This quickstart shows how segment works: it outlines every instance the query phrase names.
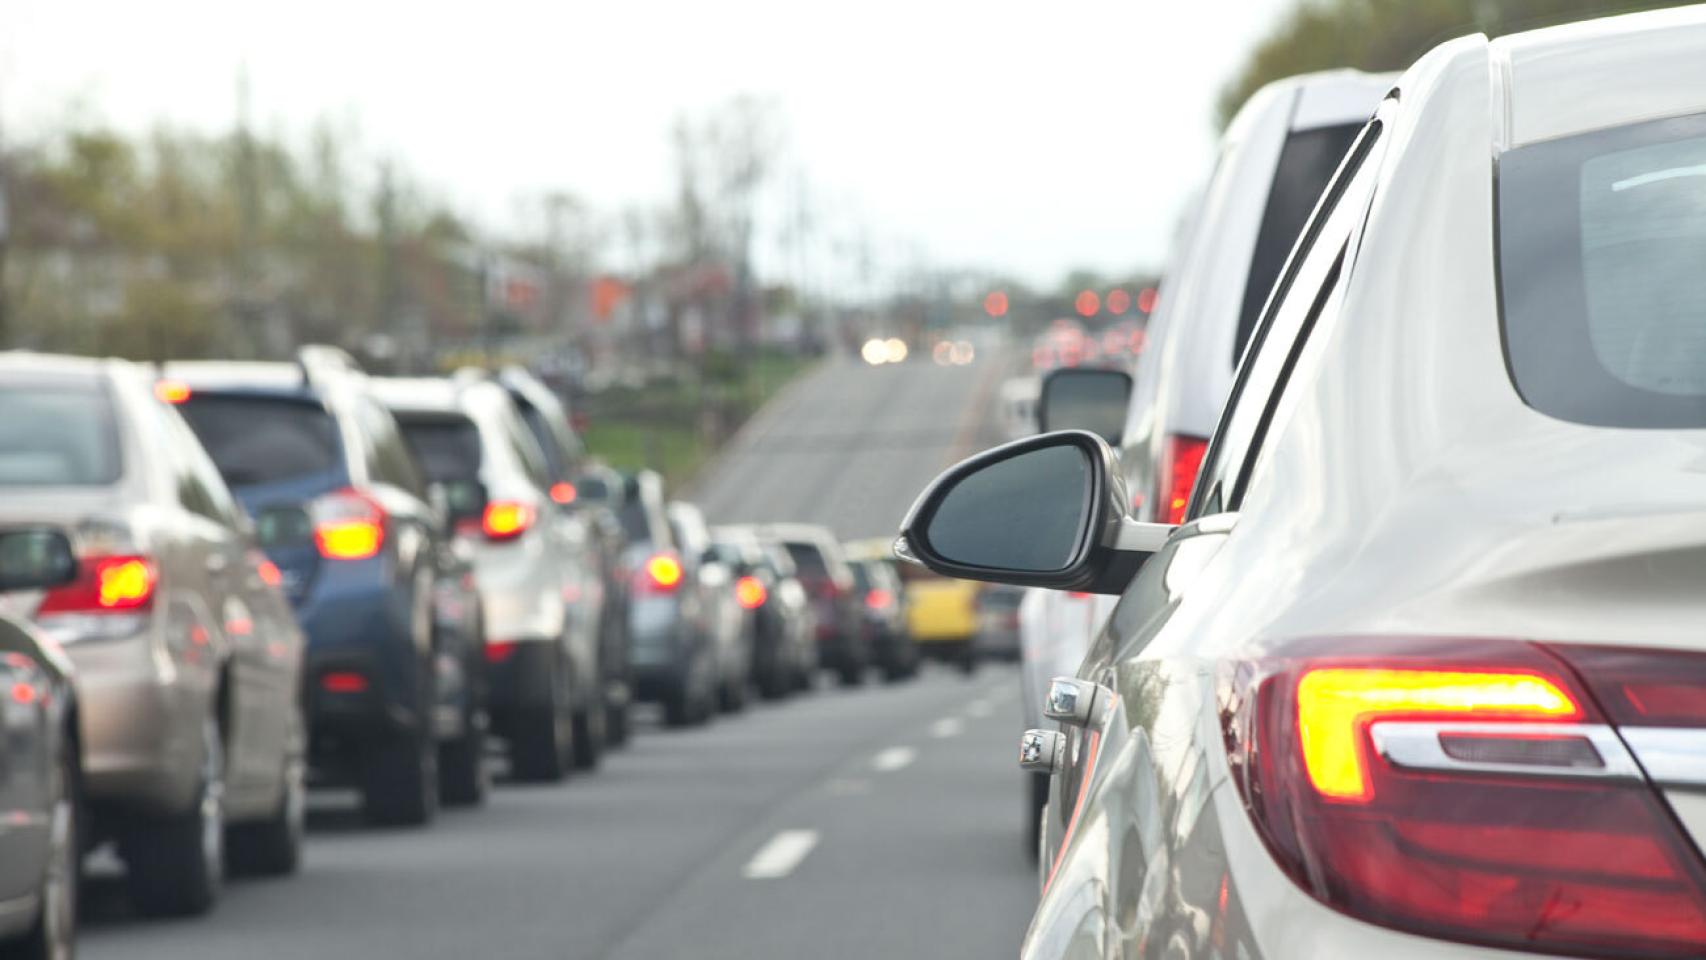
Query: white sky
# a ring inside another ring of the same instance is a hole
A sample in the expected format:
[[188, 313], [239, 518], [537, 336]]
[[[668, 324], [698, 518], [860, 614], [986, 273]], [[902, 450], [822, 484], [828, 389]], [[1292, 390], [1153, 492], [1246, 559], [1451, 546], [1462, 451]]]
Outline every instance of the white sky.
[[879, 264], [895, 267], [919, 250], [934, 265], [989, 267], [1050, 285], [1076, 265], [1113, 271], [1161, 263], [1179, 202], [1211, 162], [1213, 97], [1287, 0], [1080, 0], [1025, 4], [980, 0], [883, 0], [830, 4], [808, 0], [619, 0], [542, 3], [502, 0], [458, 4], [308, 0], [261, 4], [230, 0], [3, 0], [0, 4], [0, 112], [11, 135], [31, 136], [72, 115], [137, 130], [162, 120], [209, 130], [227, 129], [234, 118], [238, 64], [246, 64], [256, 125], [296, 134], [327, 114], [358, 130], [365, 152], [397, 156], [414, 178], [488, 226], [515, 222], [524, 198], [548, 188], [568, 189], [604, 212], [668, 197], [670, 172], [667, 131], [674, 116], [745, 92], [772, 97], [786, 113], [792, 161], [807, 171], [816, 206], [844, 232], [867, 230]]

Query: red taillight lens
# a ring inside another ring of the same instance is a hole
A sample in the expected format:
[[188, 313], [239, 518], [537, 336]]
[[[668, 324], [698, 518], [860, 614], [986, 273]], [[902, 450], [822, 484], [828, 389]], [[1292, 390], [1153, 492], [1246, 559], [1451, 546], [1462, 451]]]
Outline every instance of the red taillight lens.
[[487, 504], [481, 517], [481, 531], [487, 539], [495, 541], [513, 540], [523, 535], [533, 524], [537, 513], [531, 505], [514, 501], [494, 501]]
[[186, 384], [180, 381], [168, 380], [157, 381], [154, 388], [157, 398], [163, 402], [174, 405], [184, 404], [192, 397], [192, 389]]
[[680, 585], [685, 573], [679, 559], [674, 553], [662, 552], [653, 555], [647, 559], [639, 572], [637, 585], [642, 593], [671, 593]]
[[488, 640], [485, 647], [485, 657], [489, 663], [498, 664], [508, 661], [514, 654], [516, 647], [515, 643], [511, 641], [493, 640]]
[[738, 603], [743, 609], [755, 609], [761, 607], [767, 599], [767, 589], [761, 580], [753, 576], [743, 576], [737, 580], [735, 590]]
[[881, 610], [888, 609], [894, 602], [893, 595], [887, 590], [876, 588], [868, 591], [865, 597], [865, 605], [872, 610]]
[[549, 491], [551, 499], [556, 503], [562, 505], [572, 504], [577, 499], [578, 493], [577, 488], [571, 483], [563, 481], [552, 485]]
[[86, 556], [81, 562], [79, 576], [71, 583], [49, 590], [44, 596], [36, 612], [38, 616], [59, 613], [137, 612], [151, 608], [158, 579], [157, 569], [150, 558], [137, 555]]
[[322, 497], [312, 503], [309, 510], [316, 545], [322, 557], [339, 560], [367, 559], [377, 555], [383, 545], [387, 516], [383, 508], [371, 498], [353, 489], [344, 489]]
[[1157, 482], [1160, 487], [1156, 504], [1159, 522], [1174, 524], [1183, 522], [1208, 444], [1206, 439], [1183, 435], [1169, 435], [1164, 444], [1157, 472]]
[[283, 583], [283, 576], [281, 570], [270, 560], [262, 559], [257, 562], [257, 575], [264, 584], [270, 587], [280, 587]]
[[1314, 641], [1293, 646], [1274, 659], [1234, 665], [1223, 670], [1220, 699], [1230, 767], [1260, 834], [1295, 882], [1323, 901], [1358, 918], [1425, 935], [1498, 946], [1562, 952], [1654, 957], [1697, 956], [1706, 946], [1706, 867], [1567, 663], [1581, 663], [1574, 651], [1509, 641], [1396, 639]]
[[366, 692], [370, 687], [369, 682], [365, 676], [357, 672], [345, 671], [334, 671], [321, 675], [321, 688], [329, 693], [340, 694], [357, 694]]

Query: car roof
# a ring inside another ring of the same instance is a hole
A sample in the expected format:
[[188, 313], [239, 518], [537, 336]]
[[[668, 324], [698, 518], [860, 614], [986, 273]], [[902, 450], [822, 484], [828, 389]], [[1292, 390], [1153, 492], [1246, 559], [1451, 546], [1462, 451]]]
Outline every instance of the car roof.
[[369, 380], [374, 396], [396, 413], [475, 414], [489, 414], [511, 404], [508, 392], [497, 384], [481, 379], [429, 377], [376, 377]]
[[1706, 111], [1706, 6], [1696, 6], [1592, 20], [1506, 36], [1489, 43], [1489, 55], [1503, 91], [1506, 146], [1512, 147], [1635, 122]]
[[161, 366], [160, 371], [163, 378], [181, 381], [195, 387], [217, 390], [237, 390], [259, 392], [309, 392], [313, 385], [305, 376], [304, 368], [294, 363], [266, 361], [222, 361], [170, 361]]
[[134, 367], [130, 361], [120, 359], [52, 354], [18, 350], [0, 351], [0, 368], [13, 372], [26, 372], [36, 374], [60, 376], [105, 376], [117, 369]]

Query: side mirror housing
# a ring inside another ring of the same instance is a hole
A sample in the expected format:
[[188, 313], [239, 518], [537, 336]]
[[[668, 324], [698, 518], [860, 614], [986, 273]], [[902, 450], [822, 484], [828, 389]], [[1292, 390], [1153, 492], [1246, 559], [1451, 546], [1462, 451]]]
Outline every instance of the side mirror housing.
[[73, 582], [78, 577], [78, 563], [68, 537], [60, 531], [47, 528], [27, 528], [0, 532], [0, 591], [47, 589]]
[[896, 556], [952, 578], [1118, 595], [1144, 560], [1164, 544], [1175, 527], [1132, 521], [1126, 511], [1127, 495], [1107, 441], [1088, 431], [1061, 431], [1018, 440], [974, 456], [945, 471], [919, 498], [906, 517], [895, 545]]
[[465, 521], [480, 522], [489, 497], [482, 483], [472, 480], [454, 480], [450, 481], [434, 481], [429, 486], [429, 498], [435, 507], [441, 510], [449, 529], [454, 530], [457, 525]]
[[1042, 382], [1037, 407], [1039, 429], [1044, 432], [1064, 430], [1084, 430], [1095, 434], [1115, 447], [1121, 443], [1133, 382], [1131, 374], [1119, 370], [1084, 368], [1059, 368], [1049, 373]]

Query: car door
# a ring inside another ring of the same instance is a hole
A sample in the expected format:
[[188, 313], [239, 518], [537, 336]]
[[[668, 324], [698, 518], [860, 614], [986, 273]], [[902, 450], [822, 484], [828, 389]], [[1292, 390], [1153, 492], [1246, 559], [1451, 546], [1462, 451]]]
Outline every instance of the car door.
[[[1079, 956], [1087, 937], [1125, 940], [1125, 949], [1139, 956], [1138, 943], [1173, 942], [1179, 956], [1195, 956], [1196, 904], [1203, 893], [1180, 888], [1188, 873], [1173, 860], [1194, 848], [1188, 835], [1199, 826], [1203, 791], [1189, 789], [1199, 768], [1196, 751], [1204, 746], [1196, 722], [1207, 708], [1199, 664], [1144, 655], [1162, 631], [1184, 631], [1189, 624], [1171, 622], [1192, 589], [1219, 589], [1213, 561], [1241, 522], [1236, 512], [1295, 370], [1320, 320], [1335, 313], [1354, 259], [1356, 241], [1375, 188], [1382, 122], [1378, 114], [1358, 139], [1302, 235], [1265, 310], [1206, 455], [1186, 523], [1141, 567], [1087, 654], [1078, 677], [1098, 684], [1118, 706], [1085, 728], [1066, 727], [1065, 762], [1051, 786], [1042, 869], [1046, 897], [1027, 940], [1027, 956]], [[1047, 893], [1071, 859], [1071, 890]]]

